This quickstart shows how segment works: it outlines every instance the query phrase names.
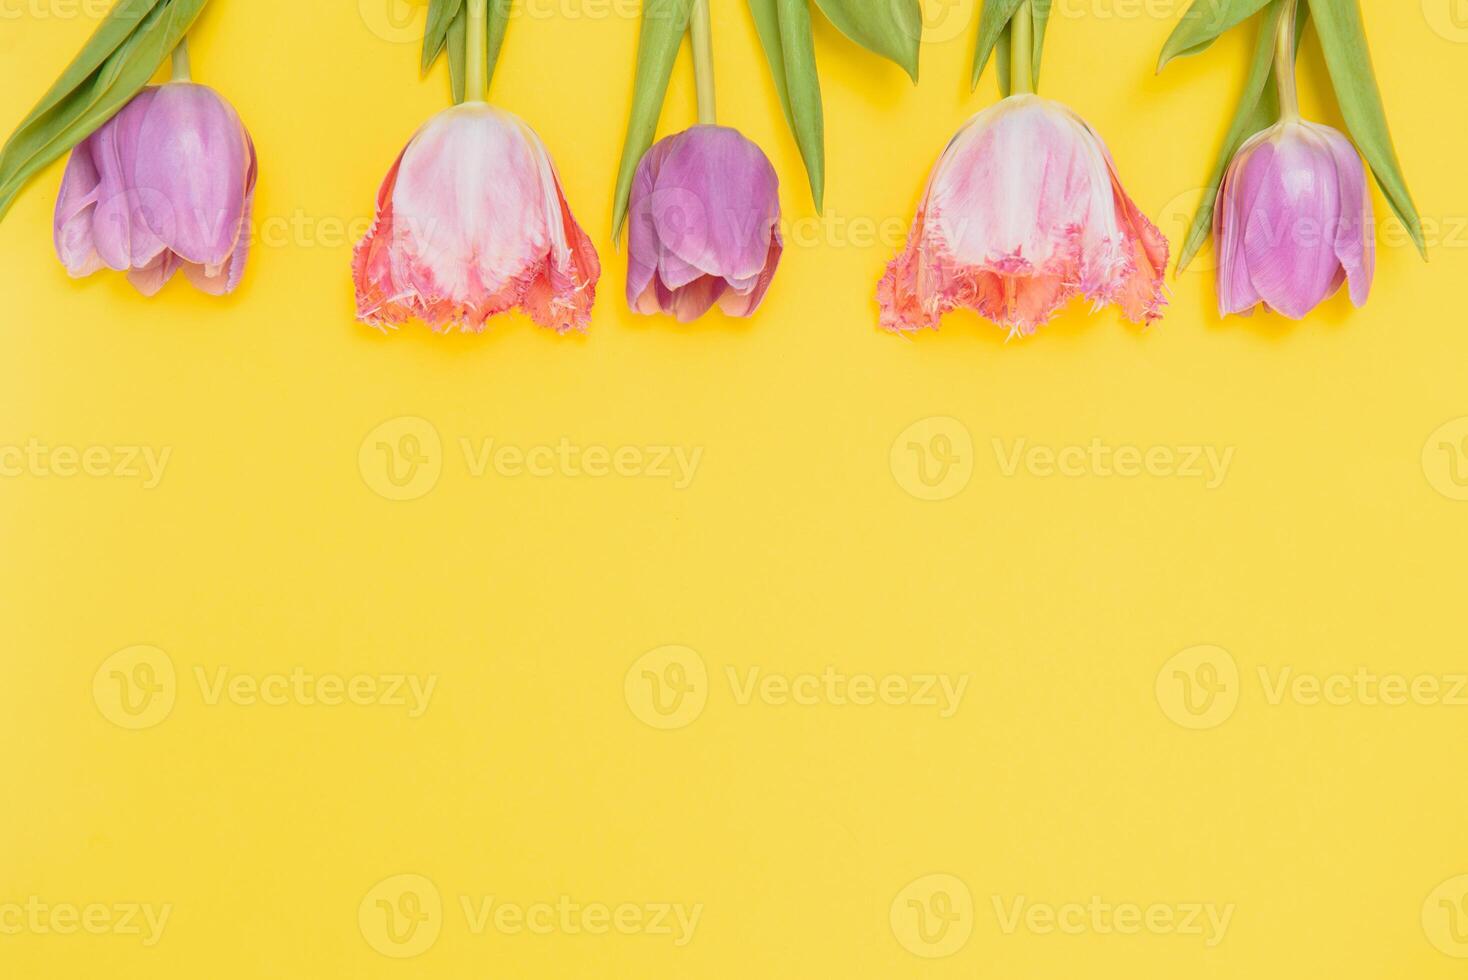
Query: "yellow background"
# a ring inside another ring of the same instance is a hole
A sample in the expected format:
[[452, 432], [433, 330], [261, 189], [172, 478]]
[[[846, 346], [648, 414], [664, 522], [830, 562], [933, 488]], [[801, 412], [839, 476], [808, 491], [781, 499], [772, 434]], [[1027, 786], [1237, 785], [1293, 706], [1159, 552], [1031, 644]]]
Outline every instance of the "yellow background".
[[[261, 154], [257, 246], [238, 294], [215, 301], [178, 282], [149, 302], [111, 273], [73, 283], [52, 254], [49, 229], [61, 165], [36, 180], [0, 228], [0, 444], [171, 449], [163, 481], [25, 473], [1, 478], [0, 902], [171, 904], [163, 940], [146, 949], [136, 936], [0, 934], [0, 973], [13, 978], [636, 977], [1444, 977], [1464, 968], [1433, 944], [1433, 911], [1462, 897], [1468, 860], [1461, 756], [1468, 706], [1271, 703], [1257, 673], [1449, 675], [1468, 670], [1460, 627], [1468, 520], [1443, 443], [1468, 435], [1468, 395], [1461, 287], [1468, 272], [1467, 136], [1455, 100], [1468, 86], [1468, 38], [1442, 2], [1364, 4], [1397, 146], [1435, 246], [1425, 265], [1388, 221], [1369, 308], [1336, 298], [1307, 321], [1217, 319], [1207, 252], [1176, 284], [1166, 319], [1148, 331], [1077, 308], [1023, 343], [966, 314], [911, 342], [879, 332], [873, 291], [938, 152], [960, 122], [995, 98], [992, 76], [969, 95], [973, 3], [931, 2], [920, 87], [817, 22], [828, 131], [827, 221], [818, 223], [744, 7], [714, 0], [721, 117], [765, 146], [779, 171], [791, 246], [759, 317], [684, 325], [629, 315], [622, 298], [625, 258], [610, 246], [611, 191], [630, 95], [637, 24], [627, 0], [538, 0], [513, 21], [492, 96], [540, 131], [605, 265], [594, 322], [586, 338], [559, 338], [511, 315], [480, 337], [376, 332], [353, 323], [349, 247], [396, 152], [447, 96], [443, 68], [419, 80], [415, 31], [386, 0], [213, 2], [193, 42], [194, 73], [236, 104]], [[1130, 192], [1178, 245], [1241, 82], [1249, 31], [1154, 76], [1155, 57], [1183, 5], [1163, 0], [1066, 3], [1052, 19], [1041, 92], [1071, 103], [1108, 139]], [[472, 933], [460, 897], [704, 906], [691, 943], [664, 936]], [[15, 125], [96, 24], [70, 1], [9, 0], [0, 27], [0, 131]], [[849, 674], [970, 676], [953, 717], [919, 706], [740, 703], [726, 673], [818, 674], [829, 665]], [[222, 668], [241, 674], [433, 675], [430, 708], [207, 703], [195, 676]], [[703, 452], [695, 478], [471, 475], [459, 440], [518, 446], [679, 446]], [[994, 909], [1029, 902], [1235, 905], [1226, 936], [1006, 933]], [[1202, 447], [1235, 451], [1220, 487], [1189, 477], [1006, 474], [1000, 456], [1022, 438], [1029, 446]], [[135, 731], [114, 724], [92, 682], [110, 656], [144, 644], [176, 667], [176, 701], [161, 722]], [[415, 959], [379, 955], [369, 940], [373, 888], [402, 873], [430, 879], [443, 904], [436, 939]], [[401, 416], [425, 419], [441, 437], [437, 485], [410, 502], [384, 499], [367, 434]], [[673, 644], [707, 668], [702, 714], [669, 731], [644, 723], [633, 663]], [[1201, 731], [1173, 722], [1170, 657], [1207, 644], [1238, 668], [1232, 715]], [[947, 887], [968, 938], [943, 959], [909, 952], [900, 920], [913, 882]], [[909, 444], [952, 452], [967, 484], [927, 501]], [[1312, 39], [1302, 79], [1309, 114], [1339, 125]], [[692, 121], [694, 93], [685, 53], [663, 114], [664, 134]]]

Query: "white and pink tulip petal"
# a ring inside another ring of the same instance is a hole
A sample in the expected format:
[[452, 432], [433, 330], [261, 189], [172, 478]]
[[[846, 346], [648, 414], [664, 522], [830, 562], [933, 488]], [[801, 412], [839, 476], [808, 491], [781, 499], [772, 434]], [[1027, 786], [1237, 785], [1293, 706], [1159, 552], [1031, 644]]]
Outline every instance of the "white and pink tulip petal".
[[489, 318], [519, 306], [534, 322], [560, 332], [587, 327], [601, 267], [594, 246], [574, 219], [547, 151], [532, 130], [511, 113], [473, 101], [442, 111], [419, 130], [391, 169], [379, 192], [375, 224], [355, 250], [354, 269], [359, 320], [377, 327], [396, 327], [416, 317], [435, 330], [483, 331]]
[[904, 251], [892, 261], [877, 289], [883, 327], [897, 332], [936, 329], [946, 312], [968, 307], [1014, 334], [1031, 334], [1078, 296], [1097, 304], [1116, 304], [1129, 319], [1146, 324], [1158, 318], [1164, 302], [1163, 276], [1168, 243], [1125, 194], [1103, 141], [1075, 113], [1060, 104], [1032, 95], [1015, 95], [978, 114], [963, 127], [946, 148], [930, 178]]

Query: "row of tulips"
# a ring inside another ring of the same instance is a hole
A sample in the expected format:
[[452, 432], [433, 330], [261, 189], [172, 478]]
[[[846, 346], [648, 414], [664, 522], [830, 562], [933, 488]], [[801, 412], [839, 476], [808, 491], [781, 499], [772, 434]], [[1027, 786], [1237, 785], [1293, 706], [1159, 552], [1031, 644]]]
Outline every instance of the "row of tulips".
[[[1169, 243], [1126, 193], [1111, 154], [1097, 133], [1070, 108], [1034, 94], [1049, 6], [1045, 0], [988, 0], [982, 13], [975, 79], [996, 51], [1003, 99], [966, 122], [942, 153], [921, 199], [906, 248], [890, 263], [876, 290], [882, 326], [900, 333], [935, 327], [950, 310], [969, 308], [1014, 334], [1030, 334], [1078, 296], [1146, 325], [1162, 315]], [[517, 307], [540, 325], [563, 332], [588, 326], [601, 269], [596, 249], [572, 213], [548, 150], [527, 124], [484, 100], [508, 14], [503, 0], [432, 0], [425, 43], [425, 68], [447, 49], [458, 103], [421, 126], [393, 165], [379, 191], [374, 225], [353, 254], [358, 318], [380, 328], [419, 320], [436, 329], [483, 330], [489, 318]], [[234, 109], [215, 90], [191, 81], [185, 36], [203, 0], [121, 0], [115, 12], [143, 15], [126, 36], [109, 20], [80, 59], [82, 74], [142, 72], [159, 43], [173, 43], [173, 80], [144, 86], [83, 137], [63, 109], [73, 94], [54, 88], [0, 155], [0, 210], [15, 196], [15, 173], [39, 169], [49, 128], [78, 136], [63, 179], [55, 216], [55, 249], [72, 276], [117, 269], [145, 294], [155, 294], [178, 270], [203, 291], [222, 295], [237, 288], [245, 265], [257, 165], [252, 141]], [[639, 55], [638, 86], [618, 196], [617, 226], [628, 218], [627, 304], [636, 312], [695, 320], [716, 305], [728, 316], [751, 316], [771, 286], [782, 252], [777, 172], [757, 145], [717, 121], [707, 0], [648, 0]], [[1373, 210], [1362, 157], [1343, 133], [1301, 119], [1294, 84], [1300, 25], [1315, 7], [1329, 4], [1331, 24], [1317, 15], [1328, 59], [1345, 31], [1338, 0], [1239, 0], [1232, 12], [1260, 15], [1259, 53], [1211, 195], [1184, 250], [1184, 265], [1201, 244], [1209, 219], [1219, 257], [1218, 296], [1222, 314], [1249, 313], [1261, 306], [1299, 319], [1346, 284], [1357, 306], [1366, 301], [1374, 270]], [[810, 31], [805, 0], [759, 11], [762, 38], [784, 42], [771, 67], [819, 200], [824, 156], [810, 122], [813, 61], [789, 54]], [[673, 58], [685, 33], [691, 34], [699, 124], [652, 144]], [[1409, 228], [1419, 228], [1387, 138], [1377, 176]], [[877, 51], [883, 25], [833, 1], [838, 26]], [[1163, 57], [1200, 50], [1230, 24], [1225, 18], [1210, 37], [1186, 16]], [[1343, 109], [1374, 137], [1380, 113], [1356, 111], [1361, 93], [1346, 80]]]

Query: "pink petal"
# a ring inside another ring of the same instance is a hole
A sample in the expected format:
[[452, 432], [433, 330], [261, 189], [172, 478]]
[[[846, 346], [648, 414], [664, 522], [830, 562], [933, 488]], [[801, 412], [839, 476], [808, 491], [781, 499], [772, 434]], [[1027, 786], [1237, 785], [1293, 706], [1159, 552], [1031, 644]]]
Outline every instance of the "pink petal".
[[379, 193], [377, 221], [354, 255], [360, 318], [375, 325], [399, 323], [414, 315], [435, 329], [482, 330], [488, 318], [519, 305], [540, 324], [561, 330], [586, 326], [600, 268], [594, 247], [571, 215], [551, 161], [538, 137], [515, 116], [481, 103], [468, 103], [443, 111], [423, 126], [405, 150]]
[[[1218, 264], [1217, 287], [1220, 315], [1242, 314], [1249, 315], [1263, 300], [1251, 279], [1243, 245], [1249, 217], [1254, 208], [1258, 193], [1258, 182], [1244, 182], [1245, 169], [1256, 156], [1273, 157], [1274, 147], [1266, 131], [1246, 141], [1226, 170], [1215, 206], [1213, 229]], [[1267, 159], [1261, 159], [1257, 166], [1267, 166]]]
[[1341, 189], [1327, 144], [1303, 126], [1285, 123], [1275, 138], [1273, 156], [1256, 155], [1249, 160], [1243, 176], [1246, 192], [1251, 182], [1256, 189], [1244, 228], [1243, 249], [1251, 281], [1266, 303], [1273, 309], [1290, 318], [1301, 319], [1329, 296], [1339, 285], [1340, 263], [1335, 253], [1335, 230], [1340, 219]]
[[93, 234], [93, 216], [101, 185], [101, 177], [92, 159], [92, 141], [86, 140], [74, 149], [66, 166], [54, 218], [54, 242], [58, 256], [71, 276], [79, 278], [89, 275], [104, 267], [105, 263], [96, 250]]
[[128, 281], [145, 297], [151, 297], [157, 294], [174, 275], [180, 266], [180, 260], [175, 253], [165, 250], [146, 265], [141, 268], [129, 270], [127, 274]]
[[379, 327], [403, 325], [414, 316], [413, 300], [414, 295], [410, 289], [394, 280], [392, 266], [393, 217], [392, 196], [397, 180], [402, 158], [401, 152], [380, 187], [375, 220], [368, 233], [354, 250], [353, 277], [356, 289], [357, 316], [362, 322]]
[[971, 119], [952, 140], [932, 174], [904, 251], [891, 263], [877, 290], [884, 328], [902, 331], [936, 327], [945, 312], [966, 306], [1016, 333], [1030, 333], [1078, 295], [1099, 303], [1117, 302], [1126, 314], [1142, 322], [1155, 318], [1162, 299], [1161, 271], [1167, 256], [1166, 242], [1123, 192], [1105, 144], [1081, 119], [1064, 106], [1029, 94], [1009, 98]]
[[[734, 315], [747, 316], [757, 307], [769, 286], [782, 250], [777, 246], [779, 217], [778, 178], [762, 150], [735, 129], [700, 124], [657, 142], [640, 161], [631, 190], [627, 301], [637, 313], [673, 312], [682, 320], [703, 313], [714, 300]], [[729, 287], [717, 292], [707, 280], [712, 276]], [[663, 305], [660, 296], [677, 307]]]
[[98, 254], [107, 266], [118, 271], [146, 267], [168, 246], [152, 229], [153, 221], [145, 211], [166, 215], [168, 206], [152, 193], [140, 194], [133, 181], [134, 165], [141, 147], [140, 132], [159, 89], [152, 87], [144, 89], [106, 123], [87, 138], [93, 163], [99, 176], [96, 205], [92, 214], [92, 238]]
[[601, 269], [598, 255], [592, 242], [576, 221], [565, 198], [559, 177], [544, 147], [535, 139], [545, 188], [554, 190], [554, 201], [547, 221], [551, 236], [551, 251], [539, 274], [531, 280], [521, 301], [524, 310], [537, 324], [563, 332], [573, 329], [585, 330], [588, 326]]
[[211, 267], [225, 265], [240, 237], [255, 162], [251, 142], [233, 107], [207, 86], [184, 82], [172, 82], [160, 87], [138, 131], [138, 146], [133, 166], [133, 185], [142, 198], [143, 213], [154, 233], [184, 260]]
[[720, 309], [727, 315], [735, 317], [747, 317], [752, 315], [762, 302], [772, 282], [783, 252], [783, 244], [782, 237], [777, 226], [772, 236], [765, 265], [748, 291], [732, 287], [719, 298]]
[[1350, 298], [1358, 309], [1367, 302], [1374, 276], [1376, 252], [1374, 230], [1374, 210], [1361, 157], [1352, 143], [1337, 131], [1323, 126], [1314, 126], [1326, 143], [1335, 162], [1340, 189], [1340, 217], [1334, 240], [1335, 253], [1350, 283]]

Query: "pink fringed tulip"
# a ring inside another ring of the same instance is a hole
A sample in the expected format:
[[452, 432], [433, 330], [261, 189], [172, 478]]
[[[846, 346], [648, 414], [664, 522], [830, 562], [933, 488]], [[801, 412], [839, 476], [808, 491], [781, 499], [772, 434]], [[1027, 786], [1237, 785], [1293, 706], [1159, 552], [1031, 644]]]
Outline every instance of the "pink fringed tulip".
[[518, 306], [536, 323], [562, 332], [587, 326], [601, 268], [595, 248], [572, 216], [552, 161], [539, 137], [516, 116], [482, 102], [468, 102], [440, 112], [417, 132], [389, 173], [378, 194], [376, 222], [355, 251], [354, 272], [359, 319], [370, 325], [396, 327], [415, 317], [437, 330], [483, 331], [488, 318]]
[[155, 295], [180, 268], [198, 289], [218, 296], [233, 291], [240, 281], [248, 251], [256, 165], [254, 146], [234, 109], [210, 87], [185, 81], [145, 88], [111, 119], [75, 148], [67, 165], [55, 213], [54, 238], [59, 258], [72, 276], [85, 277], [105, 267], [126, 272], [130, 282], [145, 295]]
[[695, 320], [717, 303], [726, 314], [743, 317], [753, 314], [768, 290], [782, 254], [777, 174], [761, 149], [734, 129], [713, 125], [700, 125], [657, 142], [643, 158], [636, 172], [630, 199], [629, 262], [626, 292], [629, 307], [641, 314], [669, 313], [683, 322]]
[[1290, 318], [1300, 319], [1349, 281], [1351, 301], [1358, 307], [1366, 303], [1376, 266], [1372, 208], [1363, 162], [1350, 140], [1330, 127], [1290, 119], [1260, 133], [1246, 142], [1231, 164], [1219, 193], [1214, 218], [1215, 241], [1219, 256], [1218, 291], [1220, 314], [1251, 313], [1260, 303]]
[[1063, 105], [1028, 93], [1006, 99], [973, 117], [951, 141], [932, 174], [904, 252], [890, 264], [878, 290], [882, 326], [898, 332], [937, 327], [944, 313], [965, 306], [1015, 333], [1031, 334], [1078, 294], [1099, 305], [1113, 302], [1133, 322], [1148, 323], [1158, 318], [1164, 301], [1163, 275], [1168, 255], [1167, 241], [1124, 192], [1104, 142], [1080, 117]]

